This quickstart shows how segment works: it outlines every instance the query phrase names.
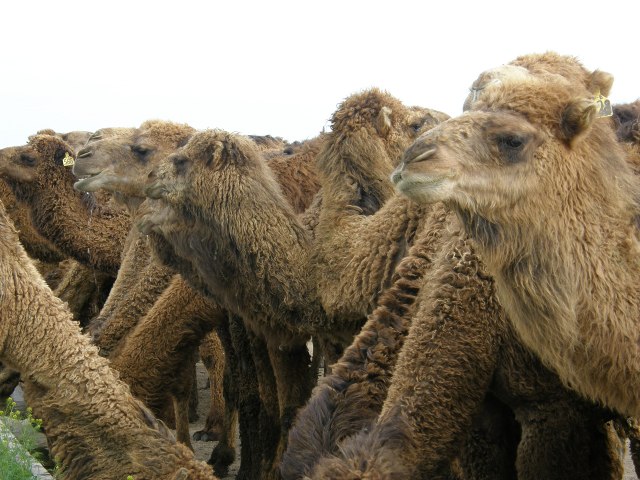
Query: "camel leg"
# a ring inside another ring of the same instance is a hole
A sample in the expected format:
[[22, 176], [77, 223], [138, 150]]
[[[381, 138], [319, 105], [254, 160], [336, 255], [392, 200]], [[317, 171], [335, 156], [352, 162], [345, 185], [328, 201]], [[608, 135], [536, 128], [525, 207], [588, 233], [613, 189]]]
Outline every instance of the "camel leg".
[[276, 455], [280, 434], [280, 413], [278, 399], [277, 387], [274, 372], [272, 368], [267, 345], [263, 338], [248, 331], [252, 356], [255, 364], [261, 405], [259, 419], [259, 439], [255, 446], [260, 455], [260, 470], [263, 474], [269, 470]]
[[256, 377], [256, 371], [254, 361], [251, 352], [250, 342], [242, 320], [234, 315], [229, 315], [229, 330], [237, 358], [237, 375], [235, 376], [238, 388], [238, 401], [241, 448], [241, 464], [236, 479], [241, 480], [253, 480], [259, 478], [259, 472], [261, 460], [259, 441], [260, 436], [258, 419], [260, 414], [261, 405]]
[[316, 381], [315, 375], [311, 375], [311, 359], [305, 342], [296, 345], [286, 346], [268, 345], [271, 362], [276, 380], [278, 398], [280, 422], [280, 434], [275, 456], [272, 460], [270, 470], [264, 478], [280, 479], [280, 462], [286, 448], [288, 433], [297, 412], [309, 398]]
[[191, 390], [189, 393], [189, 401], [187, 406], [188, 410], [188, 418], [189, 422], [195, 422], [199, 419], [197, 411], [199, 402], [198, 397], [198, 390], [197, 379], [196, 364], [198, 360], [198, 355], [197, 351], [194, 351], [194, 357], [193, 362], [190, 367], [188, 373], [191, 377]]
[[200, 356], [207, 370], [209, 379], [210, 401], [210, 408], [206, 420], [204, 429], [194, 433], [194, 439], [204, 441], [214, 441], [219, 440], [223, 428], [224, 420], [225, 404], [223, 390], [223, 379], [225, 370], [224, 351], [220, 338], [216, 332], [211, 332], [205, 336], [200, 348]]
[[236, 459], [236, 439], [238, 420], [239, 391], [238, 384], [240, 380], [239, 360], [234, 348], [229, 328], [228, 314], [216, 330], [223, 347], [225, 357], [223, 381], [223, 390], [225, 408], [224, 412], [223, 425], [219, 442], [214, 448], [207, 463], [213, 466], [216, 475], [223, 477], [227, 475], [229, 466]]
[[190, 440], [189, 423], [189, 395], [177, 397], [178, 396], [171, 395], [175, 415], [176, 431], [176, 437], [179, 442], [181, 442], [193, 451], [194, 450]]

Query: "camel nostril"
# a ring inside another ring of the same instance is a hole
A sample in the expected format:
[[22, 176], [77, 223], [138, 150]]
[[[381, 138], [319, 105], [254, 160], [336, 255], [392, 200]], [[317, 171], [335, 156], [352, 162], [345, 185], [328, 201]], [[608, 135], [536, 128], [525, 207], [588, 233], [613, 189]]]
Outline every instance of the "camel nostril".
[[436, 145], [432, 144], [427, 144], [419, 142], [411, 146], [405, 153], [402, 160], [404, 164], [411, 163], [415, 163], [427, 160], [431, 157], [436, 153], [437, 149]]
[[84, 148], [80, 150], [77, 155], [77, 158], [84, 158], [88, 157], [92, 155], [92, 150], [89, 148]]
[[152, 170], [148, 175], [148, 177], [147, 177], [149, 181], [153, 181], [153, 180], [157, 179], [157, 175], [155, 171], [156, 170]]
[[390, 178], [393, 184], [397, 184], [402, 178], [402, 172], [404, 168], [404, 163], [401, 163], [392, 173]]

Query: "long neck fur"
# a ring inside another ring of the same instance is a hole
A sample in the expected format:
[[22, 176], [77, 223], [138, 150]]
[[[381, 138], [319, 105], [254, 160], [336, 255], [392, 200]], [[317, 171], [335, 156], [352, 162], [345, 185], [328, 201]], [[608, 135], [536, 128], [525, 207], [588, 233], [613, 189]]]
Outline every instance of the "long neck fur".
[[35, 188], [22, 186], [18, 184], [13, 186], [18, 198], [30, 205], [32, 221], [37, 230], [64, 252], [83, 264], [111, 274], [116, 274], [120, 263], [120, 257], [130, 222], [128, 213], [123, 210], [113, 211], [106, 207], [98, 205], [91, 195], [81, 194], [73, 189], [71, 174], [54, 169]]
[[[191, 265], [191, 272], [182, 272], [193, 286], [207, 284], [207, 293], [217, 302], [229, 310], [246, 318], [269, 323], [270, 327], [296, 333], [312, 328], [313, 323], [321, 321], [323, 315], [316, 299], [313, 283], [309, 278], [308, 251], [310, 239], [305, 228], [301, 225], [291, 207], [282, 195], [271, 173], [265, 165], [262, 172], [240, 172], [230, 169], [220, 172], [221, 177], [215, 180], [214, 198], [208, 198], [198, 205], [191, 204], [184, 207], [180, 215], [183, 220], [182, 227], [163, 231], [178, 256], [188, 260]], [[201, 280], [189, 279], [195, 273]]]
[[363, 129], [352, 132], [331, 134], [318, 158], [318, 166], [322, 183], [323, 201], [315, 236], [314, 264], [317, 270], [318, 291], [325, 309], [332, 316], [358, 321], [372, 310], [380, 293], [389, 286], [393, 271], [406, 252], [429, 207], [419, 207], [403, 197], [395, 195], [389, 177], [396, 161], [390, 157], [381, 139], [373, 137]]
[[[640, 368], [638, 320], [640, 301], [637, 280], [640, 274], [640, 246], [636, 221], [639, 211], [637, 178], [632, 175], [623, 153], [605, 131], [594, 128], [594, 132], [568, 153], [553, 174], [569, 180], [551, 194], [547, 191], [539, 210], [516, 226], [507, 222], [491, 221], [493, 227], [476, 230], [476, 236], [485, 260], [495, 274], [500, 299], [524, 342], [541, 357], [543, 361], [556, 370], [564, 381], [590, 398], [599, 400], [625, 414], [640, 415], [640, 404], [637, 386], [640, 382]], [[462, 214], [461, 218], [472, 235], [470, 224], [485, 224], [486, 219], [479, 219], [473, 214]], [[477, 236], [479, 232], [492, 231], [495, 235]]]

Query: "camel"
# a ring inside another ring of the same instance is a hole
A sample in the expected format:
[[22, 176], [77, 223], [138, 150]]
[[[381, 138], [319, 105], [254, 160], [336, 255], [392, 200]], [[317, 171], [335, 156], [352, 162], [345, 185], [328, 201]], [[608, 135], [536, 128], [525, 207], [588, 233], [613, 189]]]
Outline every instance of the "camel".
[[137, 479], [215, 479], [208, 465], [195, 460], [191, 452], [176, 442], [142, 405], [130, 395], [128, 388], [89, 342], [88, 337], [82, 335], [63, 302], [54, 296], [19, 244], [17, 233], [0, 205], [0, 305], [0, 335], [3, 345], [0, 360], [26, 377], [25, 394], [37, 398], [37, 414], [42, 416], [52, 454], [59, 459], [68, 479], [103, 479], [124, 478], [130, 474]]
[[581, 394], [627, 416], [639, 415], [638, 386], [640, 367], [637, 342], [638, 294], [635, 278], [640, 270], [638, 255], [638, 181], [627, 162], [625, 153], [608, 122], [599, 120], [595, 96], [608, 95], [614, 78], [602, 71], [588, 72], [575, 58], [549, 53], [520, 57], [507, 66], [482, 74], [473, 86], [481, 92], [467, 103], [468, 111], [422, 136], [407, 150], [393, 178], [399, 190], [419, 202], [442, 201], [455, 211], [495, 279], [498, 296], [522, 342], [558, 373], [562, 381]]
[[[173, 267], [197, 289], [231, 312], [241, 317], [249, 329], [264, 339], [276, 380], [279, 409], [277, 417], [282, 419], [284, 432], [294, 412], [306, 399], [315, 380], [309, 370], [310, 359], [305, 345], [310, 335], [302, 329], [302, 324], [318, 325], [323, 315], [304, 267], [309, 237], [303, 226], [297, 222], [294, 211], [285, 200], [271, 171], [250, 139], [220, 131], [206, 131], [195, 134], [184, 148], [164, 161], [157, 170], [173, 167], [173, 160], [177, 155], [181, 163], [183, 152], [192, 155], [177, 167], [186, 171], [178, 178], [169, 170], [166, 179], [163, 173], [147, 192], [150, 197], [161, 197], [165, 207], [156, 208], [144, 217], [141, 226], [154, 243], [163, 244], [156, 251], [162, 261]], [[229, 218], [250, 211], [252, 216], [268, 219], [264, 226], [256, 221], [250, 229], [229, 230], [242, 223], [240, 218]], [[239, 182], [239, 187], [226, 190], [223, 183]], [[261, 170], [256, 176], [247, 174], [252, 168]], [[171, 251], [170, 255], [164, 255], [165, 244]], [[181, 249], [174, 253], [174, 246]]]
[[[32, 182], [25, 187], [22, 183], [15, 183], [14, 188], [28, 190], [32, 209], [42, 209], [42, 199], [50, 199], [50, 195], [64, 193], [68, 199], [67, 205], [73, 205], [77, 198], [85, 198], [89, 194], [81, 195], [72, 188], [74, 178], [70, 174], [69, 169], [61, 165], [56, 155], [63, 155], [67, 153], [66, 144], [54, 136], [42, 134], [32, 138], [30, 142], [37, 142], [39, 155], [33, 169], [37, 171]], [[115, 216], [111, 215], [101, 216], [81, 211], [75, 213], [79, 216], [85, 215], [88, 226], [95, 226], [104, 233], [96, 234], [83, 225], [82, 240], [91, 246], [94, 239], [104, 238], [97, 249], [90, 250], [93, 254], [93, 264], [97, 266], [110, 265], [109, 271], [117, 270], [120, 265], [120, 251], [124, 242], [119, 232], [130, 225], [129, 214]], [[135, 320], [141, 317], [145, 310], [139, 308], [137, 317], [131, 304], [135, 307], [143, 304], [143, 299], [154, 293], [152, 287], [159, 282], [160, 274], [156, 275], [153, 266], [145, 265], [146, 269], [141, 271], [147, 274], [140, 285], [140, 289], [127, 289], [127, 298], [131, 303], [120, 309]], [[55, 210], [56, 215], [42, 222], [48, 229], [56, 232], [64, 225], [77, 224], [78, 220], [73, 218], [74, 209], [66, 210], [59, 200], [55, 200], [59, 208]], [[12, 179], [30, 175], [31, 171], [19, 163], [17, 156], [27, 154], [28, 150], [18, 148], [10, 150], [6, 166]], [[88, 145], [101, 139], [127, 136], [135, 131], [131, 129], [108, 129], [90, 137]], [[189, 435], [183, 436], [189, 425], [179, 428], [179, 439], [189, 445]], [[174, 274], [170, 271], [165, 277], [165, 283], [160, 289], [156, 289], [156, 298], [168, 284]], [[136, 386], [136, 393], [140, 393], [147, 383], [129, 378]], [[135, 249], [127, 247], [125, 261], [136, 253]], [[110, 298], [116, 297], [118, 292], [122, 291], [121, 282], [117, 282], [116, 292], [111, 292]], [[139, 375], [145, 377], [151, 374], [152, 370], [138, 369]], [[49, 188], [36, 189], [32, 187], [48, 182]], [[136, 241], [129, 238], [126, 242], [127, 246], [137, 246]], [[114, 301], [108, 301], [104, 308], [108, 310]], [[105, 236], [105, 231], [116, 235]], [[71, 281], [77, 282], [78, 278], [72, 277]], [[145, 392], [147, 397], [153, 395], [149, 392]], [[137, 238], [137, 229], [134, 233]], [[154, 302], [150, 301], [149, 306]]]
[[[290, 208], [280, 195], [274, 194], [270, 179], [266, 176], [270, 171], [260, 168], [253, 168], [255, 166], [252, 161], [252, 168], [246, 169], [242, 171], [243, 178], [250, 178], [252, 183], [248, 183], [242, 187], [246, 190], [255, 188], [261, 190], [259, 196], [263, 195], [264, 190], [273, 192], [269, 195], [268, 216], [263, 218], [254, 212], [245, 213], [252, 216], [252, 225], [266, 224], [261, 228], [261, 232], [269, 232], [269, 236], [274, 236], [278, 230], [282, 232], [289, 230], [299, 232], [304, 229], [309, 232], [309, 236], [296, 246], [296, 252], [304, 252], [300, 255], [296, 254], [297, 262], [304, 262], [295, 268], [299, 271], [313, 271], [312, 263], [308, 261], [312, 257], [311, 242], [314, 236], [314, 229], [319, 223], [320, 212], [322, 208], [322, 196], [316, 197], [303, 216], [299, 217], [291, 215]], [[342, 348], [349, 344], [358, 327], [364, 322], [364, 316], [365, 312], [358, 318], [331, 317], [329, 322], [319, 317], [319, 323], [314, 321], [317, 325], [309, 324], [304, 327], [309, 334], [315, 333], [320, 337], [327, 337], [327, 333], [331, 334], [324, 340], [323, 353], [330, 358], [337, 358]], [[383, 117], [382, 131], [388, 134], [385, 139], [391, 139], [398, 144], [408, 145], [411, 140], [417, 136], [417, 130], [424, 124], [425, 112], [404, 108], [389, 115], [390, 126], [385, 125]], [[376, 283], [376, 279], [369, 280], [366, 276], [368, 272], [363, 273], [358, 271], [360, 264], [354, 264], [350, 272], [359, 281], [363, 281], [367, 286], [366, 290], [367, 300], [361, 303], [369, 304], [385, 281]], [[147, 225], [152, 225], [157, 222], [167, 225], [172, 222], [171, 218], [174, 214], [169, 207], [160, 202], [154, 212], [148, 215], [146, 221]], [[188, 270], [192, 268], [187, 264], [178, 265], [179, 261], [171, 250], [171, 246], [164, 245], [156, 245], [159, 257], [169, 264], [173, 264], [186, 276], [180, 268]], [[200, 281], [196, 273], [190, 280], [204, 291], [213, 290], [206, 282]], [[268, 257], [275, 251], [282, 257], [287, 257], [287, 265], [293, 260], [290, 249], [285, 251], [275, 250], [270, 247]], [[341, 263], [334, 266], [345, 268], [345, 264], [349, 263], [349, 258], [345, 256], [339, 259]], [[275, 331], [267, 331], [262, 327], [264, 336], [273, 339]], [[207, 260], [200, 258], [192, 262], [202, 266], [207, 266]], [[400, 227], [406, 230], [408, 221], [404, 219], [399, 221]], [[282, 381], [279, 392], [289, 384], [296, 383], [293, 381], [286, 382]], [[318, 307], [313, 300], [311, 304], [314, 310], [318, 312]], [[283, 372], [276, 368], [277, 374], [285, 379]], [[400, 104], [394, 98], [390, 103], [395, 106]], [[369, 248], [369, 246], [360, 243], [360, 248]], [[275, 211], [279, 220], [273, 221], [271, 217], [276, 216]], [[293, 271], [288, 271], [284, 274], [287, 278]], [[278, 239], [268, 240], [277, 245]], [[238, 177], [233, 177], [223, 181], [228, 182]], [[271, 266], [270, 271], [275, 271], [275, 265]], [[179, 215], [174, 216], [180, 223]], [[276, 257], [269, 259], [275, 263]], [[247, 290], [254, 291], [252, 285]], [[238, 312], [246, 320], [246, 315]], [[388, 271], [385, 275], [389, 276], [392, 272]], [[399, 153], [402, 150], [395, 145]], [[233, 248], [240, 248], [240, 243]], [[246, 195], [255, 197], [254, 193]], [[204, 232], [196, 234], [200, 237]], [[389, 171], [394, 167], [390, 164]], [[220, 247], [210, 247], [214, 250]], [[210, 291], [210, 295], [217, 295]], [[255, 324], [255, 320], [248, 320]], [[199, 225], [192, 228], [201, 228]], [[281, 232], [279, 235], [288, 235]], [[278, 225], [274, 230], [273, 225]], [[393, 242], [392, 238], [387, 243]], [[255, 246], [249, 249], [254, 250]], [[237, 220], [243, 218], [239, 216]], [[235, 223], [235, 219], [230, 219]], [[150, 236], [154, 236], [153, 231]], [[238, 278], [243, 278], [241, 274]], [[295, 402], [299, 404], [299, 399]], [[390, 257], [394, 257], [393, 253]]]
[[[102, 148], [97, 143], [80, 152], [74, 170], [81, 180], [76, 184], [76, 188], [89, 189], [105, 188], [124, 197], [137, 197], [145, 182], [149, 172], [147, 171], [161, 155], [154, 155], [158, 148], [153, 141], [143, 134], [138, 134], [128, 148], [137, 156], [145, 155], [144, 169], [130, 156], [113, 154], [119, 147], [115, 145]], [[270, 163], [280, 176], [288, 176], [288, 193], [297, 208], [301, 209], [307, 206], [313, 194], [318, 189], [318, 184], [313, 175], [309, 173], [310, 164], [309, 159], [317, 149], [312, 142], [299, 148], [301, 154], [284, 159], [282, 155], [276, 153], [282, 145], [278, 142], [258, 140], [265, 137], [255, 137], [251, 139], [261, 148], [272, 157]], [[269, 389], [264, 385], [261, 390], [264, 394]], [[242, 446], [249, 443], [254, 439], [250, 438]], [[257, 365], [263, 365], [265, 361], [259, 361]], [[213, 458], [211, 462], [220, 463]], [[274, 415], [278, 418], [277, 408]], [[254, 433], [253, 438], [258, 438]]]
[[122, 210], [115, 210], [97, 204], [90, 195], [81, 195], [73, 189], [73, 177], [69, 169], [62, 168], [62, 160], [73, 153], [71, 147], [62, 140], [50, 135], [37, 135], [30, 137], [28, 145], [18, 147], [9, 147], [0, 150], [0, 175], [9, 185], [19, 201], [27, 203], [30, 207], [32, 221], [38, 232], [53, 243], [61, 251], [83, 264], [105, 273], [116, 275], [120, 262], [120, 256], [126, 235], [131, 225], [128, 213]]
[[[459, 451], [465, 472], [473, 478], [575, 478], [622, 479], [622, 442], [607, 422], [620, 420], [615, 414], [586, 402], [562, 386], [560, 381], [520, 344], [495, 297], [494, 284], [453, 218], [439, 206], [432, 214], [433, 222], [425, 227], [408, 256], [398, 266], [399, 277], [393, 288], [384, 294], [378, 307], [352, 345], [297, 420], [290, 434], [300, 438], [289, 443], [298, 449], [285, 455], [284, 478], [338, 479], [343, 478], [367, 478], [375, 472], [377, 478], [449, 478], [451, 462]], [[522, 434], [504, 438], [500, 425], [486, 407], [488, 397], [513, 409]], [[507, 455], [510, 444], [517, 445], [517, 455]], [[409, 300], [417, 295], [417, 306], [410, 308]]]
[[[408, 298], [417, 293], [416, 272], [410, 272], [411, 285], [393, 296], [386, 294], [385, 301], [398, 303], [408, 310], [402, 323], [396, 318], [386, 319], [389, 314], [384, 303], [373, 316], [329, 376], [318, 387], [308, 405], [299, 413], [289, 438], [289, 446], [283, 460], [282, 470], [284, 479], [298, 478], [310, 474], [320, 457], [336, 455], [341, 441], [350, 435], [355, 435], [381, 412], [396, 359], [408, 330], [413, 310], [408, 308]], [[529, 466], [520, 465], [519, 470], [530, 474], [532, 479], [546, 469], [554, 469], [553, 446], [566, 439], [557, 440], [560, 431], [569, 432], [581, 423], [593, 442], [592, 449], [606, 446], [597, 434], [603, 423], [601, 412], [591, 406], [581, 407], [585, 417], [569, 415], [577, 401], [562, 388], [550, 373], [538, 366], [534, 376], [510, 367], [509, 362], [501, 359], [502, 352], [512, 352], [509, 357], [519, 359], [518, 365], [535, 364], [535, 360], [521, 352], [523, 348], [506, 333], [484, 337], [492, 349], [477, 349], [473, 363], [492, 363], [497, 366], [489, 372], [499, 372], [514, 384], [532, 385], [563, 400], [560, 407], [544, 401], [544, 396], [534, 398], [530, 390], [507, 389], [507, 397], [529, 402], [548, 414], [546, 418], [538, 412], [529, 423], [532, 440], [520, 444], [521, 451], [538, 452]], [[346, 139], [350, 130], [335, 123], [325, 145], [326, 150], [319, 155], [319, 169], [323, 177], [323, 191], [334, 191], [332, 197], [358, 199], [357, 193], [384, 189], [394, 162], [384, 155], [369, 155], [366, 159], [360, 159]], [[427, 217], [413, 229], [409, 240], [421, 244], [421, 255], [429, 264], [438, 251], [439, 237], [451, 227], [442, 219], [434, 222], [428, 212], [405, 200], [391, 196], [377, 213], [366, 215], [364, 209], [348, 208], [331, 212], [335, 224], [347, 224], [353, 233], [359, 227], [368, 226], [370, 233], [366, 240], [374, 245], [390, 236], [382, 225], [390, 225], [398, 216], [398, 204], [405, 203], [405, 218]], [[424, 441], [421, 448], [427, 467], [436, 470], [446, 468], [469, 426], [475, 409], [488, 391], [486, 386], [470, 393], [469, 388], [488, 380], [478, 375], [456, 386], [448, 385], [452, 391], [463, 389], [473, 401], [465, 407], [436, 404], [425, 410], [432, 412], [458, 412], [452, 423], [447, 413], [431, 423], [427, 431], [445, 431], [452, 436], [441, 443]], [[556, 471], [561, 476], [569, 470], [581, 475], [583, 465], [589, 465], [592, 474], [598, 469], [609, 471], [603, 462], [584, 463], [584, 457], [576, 454], [575, 461]], [[566, 410], [563, 415], [572, 418], [548, 433], [551, 438], [548, 442], [543, 432], [536, 432], [535, 425], [545, 419], [544, 426], [556, 422], [556, 412]], [[471, 329], [476, 322], [476, 312], [460, 319], [461, 327]], [[505, 333], [505, 324], [496, 308], [496, 317], [490, 319]], [[368, 114], [369, 123], [376, 126], [376, 110]], [[350, 123], [358, 125], [366, 121], [355, 113], [350, 113], [356, 117]], [[371, 448], [362, 450], [364, 461], [371, 458]], [[419, 405], [419, 399], [409, 391], [403, 393]], [[466, 459], [477, 472], [477, 458]], [[349, 476], [343, 471], [330, 478], [344, 478]], [[355, 112], [351, 102], [342, 112]], [[449, 348], [456, 348], [456, 340], [451, 336]], [[413, 347], [410, 356], [425, 349]], [[493, 305], [498, 302], [488, 297], [484, 302]], [[344, 235], [345, 242], [358, 235]], [[376, 315], [381, 315], [384, 321], [374, 321]], [[494, 472], [484, 478], [497, 478]], [[406, 382], [405, 386], [414, 386], [415, 382]], [[428, 448], [440, 448], [437, 454]], [[415, 258], [406, 258], [407, 262], [415, 262]], [[345, 144], [341, 152], [336, 146]], [[500, 387], [494, 384], [493, 393]], [[324, 201], [322, 208], [331, 203]], [[320, 472], [316, 478], [323, 478]], [[503, 398], [505, 388], [501, 388]]]
[[[116, 137], [88, 144], [86, 148], [80, 151], [73, 170], [80, 179], [76, 184], [77, 189], [106, 190], [127, 204], [134, 218], [142, 200], [145, 182], [151, 168], [164, 156], [186, 140], [194, 132], [189, 126], [160, 121], [148, 121], [130, 135]], [[97, 342], [105, 353], [112, 351], [131, 327], [132, 321], [131, 308], [127, 306], [127, 300], [119, 297], [118, 292], [122, 292], [133, 302], [139, 302], [141, 295], [148, 295], [150, 299], [155, 298], [160, 292], [136, 286], [132, 290], [132, 281], [146, 282], [150, 278], [158, 279], [162, 275], [167, 280], [174, 275], [173, 270], [158, 265], [151, 260], [145, 238], [140, 236], [137, 241], [138, 248], [134, 254], [125, 257], [121, 273], [128, 273], [118, 277], [114, 290], [116, 294], [97, 320]], [[221, 411], [217, 408], [222, 404], [221, 391], [214, 388], [221, 381], [214, 376], [220, 373], [213, 362], [211, 410], [207, 420], [208, 428], [193, 435], [199, 439], [215, 439], [222, 434], [222, 440], [213, 453], [209, 463], [216, 465], [216, 471], [222, 472], [233, 461], [235, 436], [232, 430], [235, 426], [231, 420], [222, 425]], [[176, 278], [163, 295], [177, 300], [178, 304], [204, 305], [210, 303]], [[183, 331], [197, 319], [201, 320], [208, 316], [215, 325], [218, 332], [226, 327], [220, 324], [221, 312], [212, 311], [209, 306], [192, 319], [187, 311], [180, 322], [184, 323], [182, 330], [175, 325], [171, 328]], [[166, 315], [172, 308], [159, 308], [154, 307], [137, 328], [150, 331], [147, 325], [160, 324], [161, 319], [152, 317], [165, 313], [166, 320], [176, 324], [176, 318]], [[268, 136], [257, 137], [253, 140], [265, 148], [275, 149], [282, 146], [282, 141]], [[258, 435], [256, 430], [242, 435], [244, 439], [242, 446], [243, 452]], [[235, 359], [230, 340], [224, 345], [227, 359]], [[124, 349], [117, 347], [122, 351], [127, 351], [125, 358], [137, 357], [136, 348]], [[119, 304], [122, 315], [114, 315], [108, 308]], [[186, 424], [178, 438], [188, 443]], [[202, 338], [192, 333], [190, 337], [194, 348]], [[166, 286], [155, 281], [154, 288], [162, 289]], [[241, 398], [252, 398], [251, 394], [240, 392]], [[239, 380], [242, 390], [246, 387], [247, 380]], [[155, 272], [152, 276], [144, 270], [152, 268]], [[152, 398], [149, 390], [142, 398]], [[170, 289], [176, 290], [174, 294], [166, 293]], [[233, 377], [240, 379], [236, 370]], [[247, 352], [241, 352], [242, 357], [246, 357]], [[236, 416], [232, 410], [227, 415]], [[243, 358], [242, 363], [246, 364], [248, 360]], [[138, 380], [137, 385], [146, 383]], [[248, 454], [242, 458], [251, 459]], [[237, 387], [228, 383], [229, 388]]]
[[[192, 383], [186, 372], [193, 368], [193, 354], [203, 336], [215, 326], [209, 315], [217, 310], [196, 298], [195, 303], [202, 311], [198, 312], [192, 308], [184, 308], [194, 296], [181, 282], [174, 282], [174, 272], [151, 261], [147, 240], [134, 230], [129, 233], [121, 266], [113, 289], [99, 316], [92, 322], [91, 331], [102, 355], [110, 358], [115, 366], [132, 386], [135, 395], [143, 399], [154, 412], [161, 413], [169, 391], [173, 400], [178, 440], [190, 446], [186, 408]], [[127, 163], [134, 169], [144, 170], [149, 162], [170, 152], [187, 140], [194, 130], [190, 126], [158, 121], [143, 122], [139, 129], [125, 130], [94, 138], [79, 152], [73, 171], [82, 178], [74, 184], [77, 190], [106, 191], [125, 204], [132, 218], [136, 216], [141, 199], [135, 192], [115, 190], [106, 185], [96, 186], [96, 176], [87, 176], [81, 169], [97, 159], [117, 165]], [[222, 404], [222, 392], [212, 390], [212, 407]], [[158, 345], [158, 332], [170, 329], [172, 335], [162, 338], [164, 345]], [[98, 179], [103, 180], [108, 176], [107, 169], [103, 169]], [[143, 143], [144, 147], [129, 148], [134, 141]], [[160, 300], [161, 295], [171, 289], [173, 293], [166, 294], [169, 300]], [[221, 378], [213, 378], [213, 384], [221, 385]], [[221, 429], [221, 422], [216, 422], [212, 429]]]

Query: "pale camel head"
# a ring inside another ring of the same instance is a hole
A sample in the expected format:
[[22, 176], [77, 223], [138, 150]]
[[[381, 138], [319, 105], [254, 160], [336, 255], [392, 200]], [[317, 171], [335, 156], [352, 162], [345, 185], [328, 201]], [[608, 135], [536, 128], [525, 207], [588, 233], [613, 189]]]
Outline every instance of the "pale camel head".
[[[405, 153], [402, 162], [391, 176], [398, 190], [418, 202], [428, 203], [443, 201], [456, 209], [464, 220], [474, 220], [471, 228], [490, 236], [509, 224], [524, 229], [546, 220], [545, 212], [564, 212], [572, 192], [588, 189], [594, 195], [629, 195], [619, 185], [629, 186], [629, 171], [622, 155], [616, 155], [618, 147], [609, 122], [598, 118], [598, 106], [593, 93], [608, 93], [613, 78], [603, 72], [587, 72], [574, 58], [555, 56], [552, 63], [545, 61], [549, 54], [544, 54], [541, 68], [535, 62], [536, 56], [521, 57], [530, 65], [525, 73], [518, 67], [514, 75], [483, 74], [480, 78], [494, 78], [468, 106], [469, 110], [459, 117], [447, 121], [422, 135]], [[617, 169], [622, 173], [617, 177], [611, 173]], [[632, 200], [624, 198], [621, 203]]]
[[184, 144], [195, 130], [186, 125], [154, 120], [146, 122], [136, 129], [122, 129], [114, 131], [100, 131], [99, 137], [92, 137], [84, 148], [78, 152], [73, 172], [80, 179], [75, 185], [76, 189], [84, 191], [96, 191], [101, 189], [129, 197], [144, 197], [143, 191], [147, 176], [162, 159]]

